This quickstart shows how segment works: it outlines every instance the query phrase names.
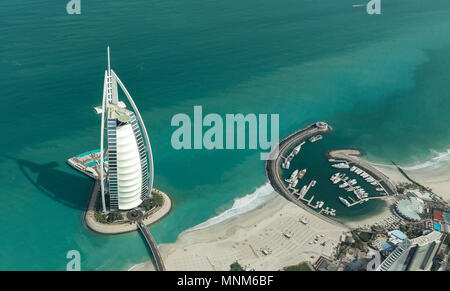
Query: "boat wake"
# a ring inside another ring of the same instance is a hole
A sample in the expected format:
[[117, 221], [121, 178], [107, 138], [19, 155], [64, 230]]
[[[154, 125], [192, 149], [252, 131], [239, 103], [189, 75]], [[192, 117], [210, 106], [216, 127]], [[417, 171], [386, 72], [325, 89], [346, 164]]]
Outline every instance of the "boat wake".
[[266, 183], [258, 188], [252, 193], [240, 198], [235, 199], [233, 204], [231, 208], [223, 212], [216, 216], [209, 219], [204, 222], [193, 227], [185, 231], [187, 232], [202, 229], [219, 223], [231, 218], [253, 210], [264, 204], [276, 195], [275, 191], [270, 184], [268, 180]]

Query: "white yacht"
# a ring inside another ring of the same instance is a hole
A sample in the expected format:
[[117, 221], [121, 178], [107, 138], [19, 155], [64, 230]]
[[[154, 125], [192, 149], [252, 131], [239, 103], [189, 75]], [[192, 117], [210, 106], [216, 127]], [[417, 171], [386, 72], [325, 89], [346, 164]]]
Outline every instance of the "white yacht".
[[339, 188], [344, 188], [350, 185], [346, 182], [342, 183], [340, 186], [339, 184]]
[[349, 168], [349, 167], [348, 163], [340, 163], [331, 165], [333, 167], [342, 169]]
[[295, 179], [290, 185], [291, 188], [295, 188], [296, 187], [298, 183], [298, 179]]
[[300, 151], [302, 147], [305, 142], [302, 142], [302, 143], [295, 147], [292, 152], [294, 155], [297, 155]]
[[298, 179], [302, 179], [306, 173], [307, 171], [308, 170], [304, 169], [298, 173]]
[[290, 177], [289, 179], [285, 179], [286, 182], [291, 183], [296, 179], [299, 171], [298, 170], [297, 168], [296, 170], [292, 172]]
[[322, 135], [317, 135], [312, 137], [308, 140], [312, 143], [313, 143], [324, 138], [323, 137]]

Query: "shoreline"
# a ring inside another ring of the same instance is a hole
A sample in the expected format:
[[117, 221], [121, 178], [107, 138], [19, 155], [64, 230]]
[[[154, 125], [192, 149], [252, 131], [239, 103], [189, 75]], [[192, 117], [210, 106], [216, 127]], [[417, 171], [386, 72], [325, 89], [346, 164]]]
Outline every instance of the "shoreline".
[[[405, 171], [410, 177], [424, 186], [431, 188], [433, 192], [439, 196], [444, 200], [450, 204], [450, 162], [449, 164], [445, 164], [438, 167], [427, 167], [415, 169], [410, 169], [406, 166], [401, 166], [403, 171]], [[399, 183], [410, 183], [398, 170], [395, 165], [391, 165], [376, 163], [371, 163], [372, 166], [383, 172], [398, 184]]]
[[[223, 219], [214, 219], [222, 216], [226, 211], [180, 233], [174, 243], [161, 244], [159, 248], [168, 270], [192, 270], [227, 271], [232, 263], [237, 261], [246, 269], [263, 270], [280, 270], [285, 267], [303, 262], [312, 263], [321, 256], [330, 257], [334, 256], [342, 234], [356, 228], [364, 228], [392, 218], [395, 214], [391, 211], [397, 192], [397, 184], [408, 181], [396, 166], [375, 163], [364, 159], [362, 151], [355, 149], [338, 149], [327, 151], [327, 157], [342, 159], [354, 163], [379, 180], [387, 195], [382, 197], [385, 204], [380, 210], [366, 217], [356, 220], [335, 220], [318, 213], [294, 197], [281, 180], [279, 173], [281, 159], [286, 152], [296, 144], [315, 134], [327, 134], [333, 129], [325, 123], [314, 123], [293, 133], [280, 142], [278, 155], [275, 160], [267, 160], [265, 164], [266, 174], [269, 181], [258, 189], [268, 184], [273, 194], [268, 200], [248, 211]], [[448, 201], [450, 201], [450, 191], [444, 195], [441, 189], [450, 189], [450, 164], [437, 175], [435, 169], [406, 170], [411, 177], [426, 186]], [[153, 262], [147, 261], [133, 266], [127, 270], [134, 271], [154, 270]]]
[[[278, 222], [282, 231], [285, 225], [292, 225], [278, 220], [289, 213], [294, 220], [290, 222], [298, 222], [295, 218], [302, 217], [312, 221], [314, 225], [319, 226], [326, 231], [336, 231], [341, 234], [347, 230], [330, 224], [298, 207], [274, 191], [273, 197], [259, 206], [252, 210], [198, 230], [193, 230], [195, 226], [180, 233], [176, 241], [168, 244], [161, 244], [159, 248], [166, 264], [167, 270], [229, 270], [229, 265], [236, 260], [243, 264], [257, 265], [256, 270], [278, 270], [293, 263], [298, 264], [301, 260], [308, 261], [314, 261], [309, 254], [321, 253], [314, 249], [318, 246], [307, 242], [294, 251], [299, 254], [290, 260], [282, 253], [280, 259], [272, 255], [256, 258], [253, 252], [248, 246], [252, 239], [258, 241], [258, 232], [264, 236], [268, 224]], [[409, 174], [426, 186], [431, 185], [426, 181], [444, 181], [447, 189], [450, 189], [450, 164], [439, 169], [437, 175], [435, 169], [407, 170]], [[385, 199], [386, 204], [381, 211], [371, 216], [354, 221], [343, 220], [343, 224], [350, 228], [356, 228], [374, 224], [394, 215], [390, 209], [394, 201]], [[393, 165], [381, 164], [362, 159], [368, 164], [375, 168], [391, 179], [394, 184], [407, 181]], [[151, 260], [131, 266], [128, 270], [133, 271], [154, 270]], [[336, 243], [340, 236], [332, 232], [328, 234], [330, 243]], [[450, 193], [443, 198], [450, 202]], [[196, 264], [190, 265], [194, 260]], [[435, 192], [440, 193], [432, 187]]]
[[[160, 245], [159, 248], [168, 270], [229, 270], [229, 266], [236, 261], [250, 269], [261, 270], [278, 270], [290, 265], [297, 264], [301, 261], [308, 261], [315, 260], [321, 255], [332, 256], [342, 233], [348, 230], [344, 227], [338, 227], [323, 220], [292, 203], [274, 191], [274, 197], [250, 211], [204, 228], [198, 229], [191, 228], [182, 232], [174, 243]], [[144, 262], [133, 266], [127, 270], [140, 271], [154, 269], [151, 262]], [[313, 244], [314, 236], [324, 234], [317, 244]], [[293, 239], [288, 239], [282, 235], [289, 232], [293, 234]], [[263, 255], [262, 248], [273, 252], [268, 255]], [[307, 219], [308, 225], [300, 223], [301, 219]], [[325, 247], [320, 244], [326, 242]]]

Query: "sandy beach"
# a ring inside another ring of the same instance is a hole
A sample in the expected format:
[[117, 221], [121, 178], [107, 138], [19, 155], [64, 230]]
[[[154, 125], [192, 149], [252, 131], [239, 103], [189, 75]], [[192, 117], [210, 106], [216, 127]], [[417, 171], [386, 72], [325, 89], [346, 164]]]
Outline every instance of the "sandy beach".
[[[332, 256], [341, 234], [350, 229], [334, 225], [310, 213], [288, 201], [280, 195], [275, 193], [271, 199], [256, 209], [199, 230], [188, 230], [180, 234], [176, 243], [160, 245], [160, 250], [166, 265], [167, 270], [229, 270], [230, 264], [237, 261], [248, 269], [263, 270], [279, 270], [287, 266], [297, 264], [303, 261], [314, 262], [321, 255]], [[450, 166], [444, 166], [439, 168], [426, 168], [410, 170], [404, 169], [409, 176], [425, 186], [431, 187], [434, 192], [450, 202]], [[387, 219], [393, 215], [390, 208], [395, 199], [388, 199], [385, 208], [380, 213], [364, 219], [345, 223], [349, 228], [363, 227]], [[395, 166], [369, 163], [383, 173], [395, 184], [407, 181]], [[155, 270], [151, 262], [147, 262], [134, 266], [131, 270]], [[293, 235], [290, 239], [284, 237], [285, 232]], [[269, 250], [270, 254], [264, 255], [262, 250]], [[308, 220], [308, 224], [300, 223], [302, 219]], [[318, 244], [313, 242], [318, 235]]]
[[[160, 245], [160, 250], [165, 262], [167, 270], [229, 270], [231, 264], [236, 261], [248, 269], [263, 270], [279, 270], [284, 267], [306, 261], [314, 262], [321, 255], [332, 256], [341, 234], [348, 229], [330, 224], [300, 208], [279, 195], [275, 195], [274, 198], [257, 209], [203, 229], [183, 232], [175, 243]], [[154, 269], [151, 263], [144, 263], [131, 268], [135, 270], [150, 270]], [[287, 239], [283, 233], [289, 233], [293, 236]], [[262, 254], [263, 249], [272, 253], [266, 255]], [[309, 222], [305, 225], [299, 221], [303, 219]], [[318, 242], [314, 244], [315, 236], [319, 236]]]
[[[438, 167], [428, 167], [413, 169], [406, 167], [402, 167], [409, 177], [426, 187], [430, 187], [434, 193], [438, 195], [448, 202], [450, 202], [450, 165], [442, 165]], [[382, 164], [370, 163], [375, 167], [381, 171], [389, 177], [394, 183], [405, 182], [409, 182], [397, 169], [394, 165], [384, 165]]]

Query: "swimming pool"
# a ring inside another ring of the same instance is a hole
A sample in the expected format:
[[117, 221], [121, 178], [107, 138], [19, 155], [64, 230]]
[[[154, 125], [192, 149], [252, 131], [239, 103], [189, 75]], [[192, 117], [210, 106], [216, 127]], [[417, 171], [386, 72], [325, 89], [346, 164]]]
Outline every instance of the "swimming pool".
[[441, 232], [441, 225], [437, 223], [434, 224], [434, 229], [440, 232]]
[[88, 155], [93, 153], [97, 153], [100, 152], [100, 149], [95, 149], [97, 150], [92, 150], [78, 155], [77, 158], [81, 158]]
[[[101, 160], [100, 159], [96, 161], [92, 161], [86, 164], [86, 166], [92, 166], [96, 164], [96, 163], [100, 163]], [[105, 158], [104, 160], [105, 162], [108, 161], [108, 158]]]

